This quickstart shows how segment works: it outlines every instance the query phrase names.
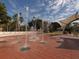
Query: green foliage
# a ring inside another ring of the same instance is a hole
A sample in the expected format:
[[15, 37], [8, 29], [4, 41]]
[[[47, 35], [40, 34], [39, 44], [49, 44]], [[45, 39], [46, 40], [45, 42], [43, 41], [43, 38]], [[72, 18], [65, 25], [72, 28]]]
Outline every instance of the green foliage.
[[33, 18], [31, 22], [28, 23], [29, 27], [30, 27], [34, 26], [32, 27], [36, 28], [37, 31], [38, 29], [42, 28], [42, 19], [37, 18], [35, 19]]
[[[9, 28], [10, 30], [8, 31], [25, 31], [25, 25], [20, 26], [22, 25], [20, 25], [24, 20], [22, 16], [20, 15], [19, 19], [18, 16], [18, 14], [14, 14], [16, 15], [13, 15], [13, 20], [10, 24]], [[19, 24], [19, 22], [20, 22], [20, 23]]]
[[5, 5], [2, 3], [0, 3], [0, 17], [2, 15], [6, 15], [7, 13], [7, 11]]
[[3, 29], [4, 31], [6, 29], [8, 24], [11, 20], [11, 16], [10, 18], [7, 14], [7, 11], [5, 5], [2, 3], [0, 3], [0, 25]]
[[51, 22], [51, 24], [49, 26], [49, 31], [52, 32], [57, 31], [57, 29], [61, 27], [59, 23], [55, 22]]

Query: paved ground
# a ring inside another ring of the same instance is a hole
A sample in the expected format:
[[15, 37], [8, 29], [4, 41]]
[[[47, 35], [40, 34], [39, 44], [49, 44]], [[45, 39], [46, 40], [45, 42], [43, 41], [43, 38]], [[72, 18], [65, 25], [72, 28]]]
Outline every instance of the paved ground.
[[60, 40], [56, 37], [50, 37], [46, 35], [45, 34], [44, 39], [48, 42], [46, 44], [42, 44], [39, 42], [43, 37], [41, 39], [41, 35], [37, 35], [37, 37], [40, 37], [40, 40], [35, 41], [31, 42], [28, 41], [28, 46], [29, 44], [30, 49], [24, 52], [22, 51], [20, 51], [20, 49], [22, 46], [25, 39], [29, 39], [25, 36], [24, 36], [20, 35], [22, 36], [19, 36], [15, 37], [17, 36], [4, 37], [0, 38], [1, 41], [1, 39], [8, 40], [10, 42], [12, 42], [16, 40], [18, 41], [19, 40], [21, 41], [16, 44], [15, 42], [15, 44], [7, 43], [6, 41], [5, 44], [3, 44], [4, 42], [1, 42], [0, 45], [0, 59], [79, 59], [79, 50], [70, 49], [60, 48], [58, 47], [60, 46], [62, 42], [60, 42]]

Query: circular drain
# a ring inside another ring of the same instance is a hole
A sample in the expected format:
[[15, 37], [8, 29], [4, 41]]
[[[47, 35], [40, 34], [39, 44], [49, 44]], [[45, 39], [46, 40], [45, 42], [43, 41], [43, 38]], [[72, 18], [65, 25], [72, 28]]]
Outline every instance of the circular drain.
[[29, 47], [24, 46], [20, 48], [20, 51], [25, 52], [31, 49], [29, 48], [31, 47]]

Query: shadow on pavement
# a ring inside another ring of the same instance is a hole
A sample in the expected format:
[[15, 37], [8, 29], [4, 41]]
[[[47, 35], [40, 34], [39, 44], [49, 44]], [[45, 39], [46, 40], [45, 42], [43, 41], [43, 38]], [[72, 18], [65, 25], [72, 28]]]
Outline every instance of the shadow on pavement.
[[79, 40], [77, 39], [63, 39], [62, 43], [61, 41], [57, 41], [57, 43], [61, 43], [62, 44], [58, 47], [56, 48], [60, 48], [73, 50], [79, 50]]

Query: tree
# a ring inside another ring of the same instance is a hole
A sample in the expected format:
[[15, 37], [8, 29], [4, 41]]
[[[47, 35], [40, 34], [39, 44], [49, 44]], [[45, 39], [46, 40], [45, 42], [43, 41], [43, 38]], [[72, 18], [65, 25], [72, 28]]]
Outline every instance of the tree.
[[49, 26], [49, 30], [50, 32], [57, 31], [57, 29], [61, 27], [59, 23], [55, 22], [51, 22], [51, 24]]
[[0, 2], [0, 16], [8, 14], [7, 13], [7, 12], [6, 8], [4, 4]]
[[[19, 13], [19, 17], [18, 19], [18, 14], [13, 15], [13, 20], [11, 24], [13, 25], [10, 27], [11, 31], [15, 31], [15, 30], [18, 31], [23, 30], [24, 32], [25, 28], [25, 25], [21, 25], [24, 21], [24, 19], [21, 14], [22, 13]], [[12, 30], [12, 29], [13, 29], [14, 30]]]
[[36, 18], [33, 17], [32, 22], [31, 20], [28, 24], [31, 29], [32, 25], [37, 31], [39, 29], [42, 28], [42, 19]]
[[0, 22], [2, 25], [5, 21], [6, 23], [7, 15], [7, 11], [4, 4], [2, 3], [0, 3]]
[[0, 27], [2, 27], [4, 31], [5, 29], [6, 31], [6, 27], [9, 22], [11, 19], [12, 18], [7, 15], [7, 11], [5, 5], [4, 4], [0, 2]]

